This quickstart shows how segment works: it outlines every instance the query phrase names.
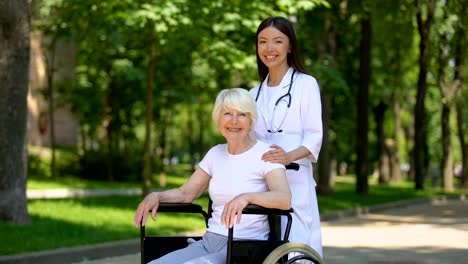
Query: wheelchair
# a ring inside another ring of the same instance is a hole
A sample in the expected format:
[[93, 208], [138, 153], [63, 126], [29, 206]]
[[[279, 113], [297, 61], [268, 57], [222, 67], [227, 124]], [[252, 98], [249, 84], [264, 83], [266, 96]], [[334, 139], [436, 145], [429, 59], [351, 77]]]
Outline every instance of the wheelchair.
[[[257, 214], [267, 215], [270, 226], [270, 232], [268, 240], [233, 240], [233, 231], [234, 227], [228, 230], [227, 256], [226, 264], [270, 264], [283, 263], [287, 264], [294, 263], [305, 263], [324, 264], [324, 262], [319, 254], [313, 249], [306, 244], [291, 242], [288, 241], [289, 234], [292, 222], [292, 215], [293, 209], [283, 210], [266, 208], [254, 205], [249, 205], [243, 210], [243, 214]], [[144, 264], [154, 259], [156, 259], [172, 251], [186, 247], [190, 238], [198, 240], [202, 237], [180, 236], [147, 236], [145, 230], [145, 226], [140, 226], [141, 252], [141, 263]], [[161, 203], [158, 209], [159, 213], [169, 212], [170, 213], [193, 213], [202, 215], [206, 226], [211, 212], [205, 212], [200, 205], [195, 204]], [[280, 217], [285, 216], [288, 218], [285, 235], [281, 238]], [[211, 201], [208, 207], [211, 208]]]

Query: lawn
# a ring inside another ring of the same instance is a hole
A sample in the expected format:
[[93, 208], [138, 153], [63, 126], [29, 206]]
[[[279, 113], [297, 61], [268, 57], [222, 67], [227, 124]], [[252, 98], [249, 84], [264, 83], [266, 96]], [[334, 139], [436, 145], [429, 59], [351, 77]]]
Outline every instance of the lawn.
[[[0, 231], [2, 243], [0, 243], [0, 255], [8, 255], [26, 252], [98, 243], [112, 241], [130, 239], [139, 237], [139, 229], [133, 225], [134, 211], [142, 197], [134, 196], [128, 197], [121, 196], [69, 199], [39, 200], [29, 200], [28, 207], [32, 223], [20, 226], [0, 223]], [[150, 221], [147, 225], [147, 229], [150, 234], [173, 234], [190, 230], [200, 230], [204, 228], [204, 223], [201, 216], [188, 214], [158, 214], [157, 223]], [[207, 196], [200, 198], [197, 202], [201, 204], [207, 204]]]
[[369, 183], [369, 195], [361, 195], [356, 193], [355, 188], [355, 177], [350, 175], [345, 176], [338, 176], [337, 181], [333, 189], [333, 193], [331, 197], [318, 196], [318, 200], [321, 214], [339, 210], [344, 210], [359, 207], [388, 203], [398, 201], [429, 197], [442, 194], [444, 193], [436, 189], [426, 188], [425, 190], [419, 191], [414, 191], [414, 183], [407, 181], [399, 183], [394, 183], [387, 185], [378, 185], [376, 181], [370, 180]]
[[[133, 226], [133, 219], [134, 211], [141, 200], [141, 196], [112, 196], [88, 198], [43, 200], [30, 200], [27, 205], [31, 219], [31, 224], [19, 226], [0, 223], [0, 232], [2, 240], [9, 243], [0, 243], [0, 255], [8, 255], [50, 249], [137, 238], [140, 230]], [[418, 192], [413, 190], [413, 183], [409, 182], [384, 186], [377, 185], [371, 181], [370, 186], [370, 194], [366, 196], [356, 194], [352, 176], [346, 177], [339, 177], [331, 197], [319, 196], [320, 209], [322, 213], [351, 208], [437, 195], [437, 191], [430, 189]], [[180, 232], [194, 230], [200, 230], [204, 228], [203, 220], [197, 215], [179, 215], [159, 214], [157, 223], [149, 222], [147, 231], [153, 234], [174, 234]], [[138, 187], [138, 184], [109, 184], [101, 182], [87, 181], [71, 178], [59, 178], [50, 183], [43, 179], [33, 179], [28, 180], [28, 188], [40, 189], [51, 188], [119, 188]], [[186, 180], [186, 177], [176, 176], [167, 176], [168, 186], [177, 186]], [[206, 208], [207, 200], [206, 195], [196, 201]]]

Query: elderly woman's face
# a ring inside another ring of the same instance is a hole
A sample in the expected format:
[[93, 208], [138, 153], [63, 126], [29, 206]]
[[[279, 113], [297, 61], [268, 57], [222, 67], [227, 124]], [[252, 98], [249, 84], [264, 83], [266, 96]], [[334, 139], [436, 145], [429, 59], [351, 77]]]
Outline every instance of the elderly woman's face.
[[222, 135], [228, 140], [237, 140], [247, 138], [252, 124], [252, 120], [248, 112], [243, 112], [231, 109], [223, 109], [219, 118], [218, 127]]

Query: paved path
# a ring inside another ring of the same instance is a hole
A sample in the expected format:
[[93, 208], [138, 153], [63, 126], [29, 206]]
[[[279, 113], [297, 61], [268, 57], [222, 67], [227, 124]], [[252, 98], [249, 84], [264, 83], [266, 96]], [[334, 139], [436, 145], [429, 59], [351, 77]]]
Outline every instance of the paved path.
[[[468, 264], [468, 201], [462, 200], [443, 200], [430, 203], [422, 203], [402, 208], [394, 208], [375, 213], [366, 214], [356, 217], [351, 217], [323, 222], [323, 236], [325, 260], [327, 264], [437, 264], [443, 263], [452, 264]], [[79, 264], [127, 264], [140, 262], [140, 254], [132, 254], [119, 257], [109, 258], [91, 261], [83, 261]]]
[[104, 258], [104, 259], [89, 261], [77, 262], [80, 264], [136, 264], [141, 262], [140, 258], [140, 254], [138, 253], [139, 254], [134, 254], [126, 255], [119, 257]]
[[430, 204], [423, 204], [401, 208], [397, 208], [378, 213], [373, 213], [353, 218], [327, 222], [323, 224], [323, 235], [327, 264], [349, 263], [390, 264], [430, 264], [434, 263], [461, 264], [468, 264], [468, 201], [452, 200], [448, 201], [436, 201]]

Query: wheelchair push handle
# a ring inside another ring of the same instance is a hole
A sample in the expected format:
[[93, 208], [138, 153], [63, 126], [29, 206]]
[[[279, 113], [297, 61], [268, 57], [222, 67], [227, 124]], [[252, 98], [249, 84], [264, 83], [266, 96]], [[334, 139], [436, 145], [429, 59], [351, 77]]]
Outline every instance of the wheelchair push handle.
[[298, 171], [300, 169], [300, 165], [297, 163], [293, 162], [287, 165], [285, 165], [286, 169], [287, 170], [291, 170]]

